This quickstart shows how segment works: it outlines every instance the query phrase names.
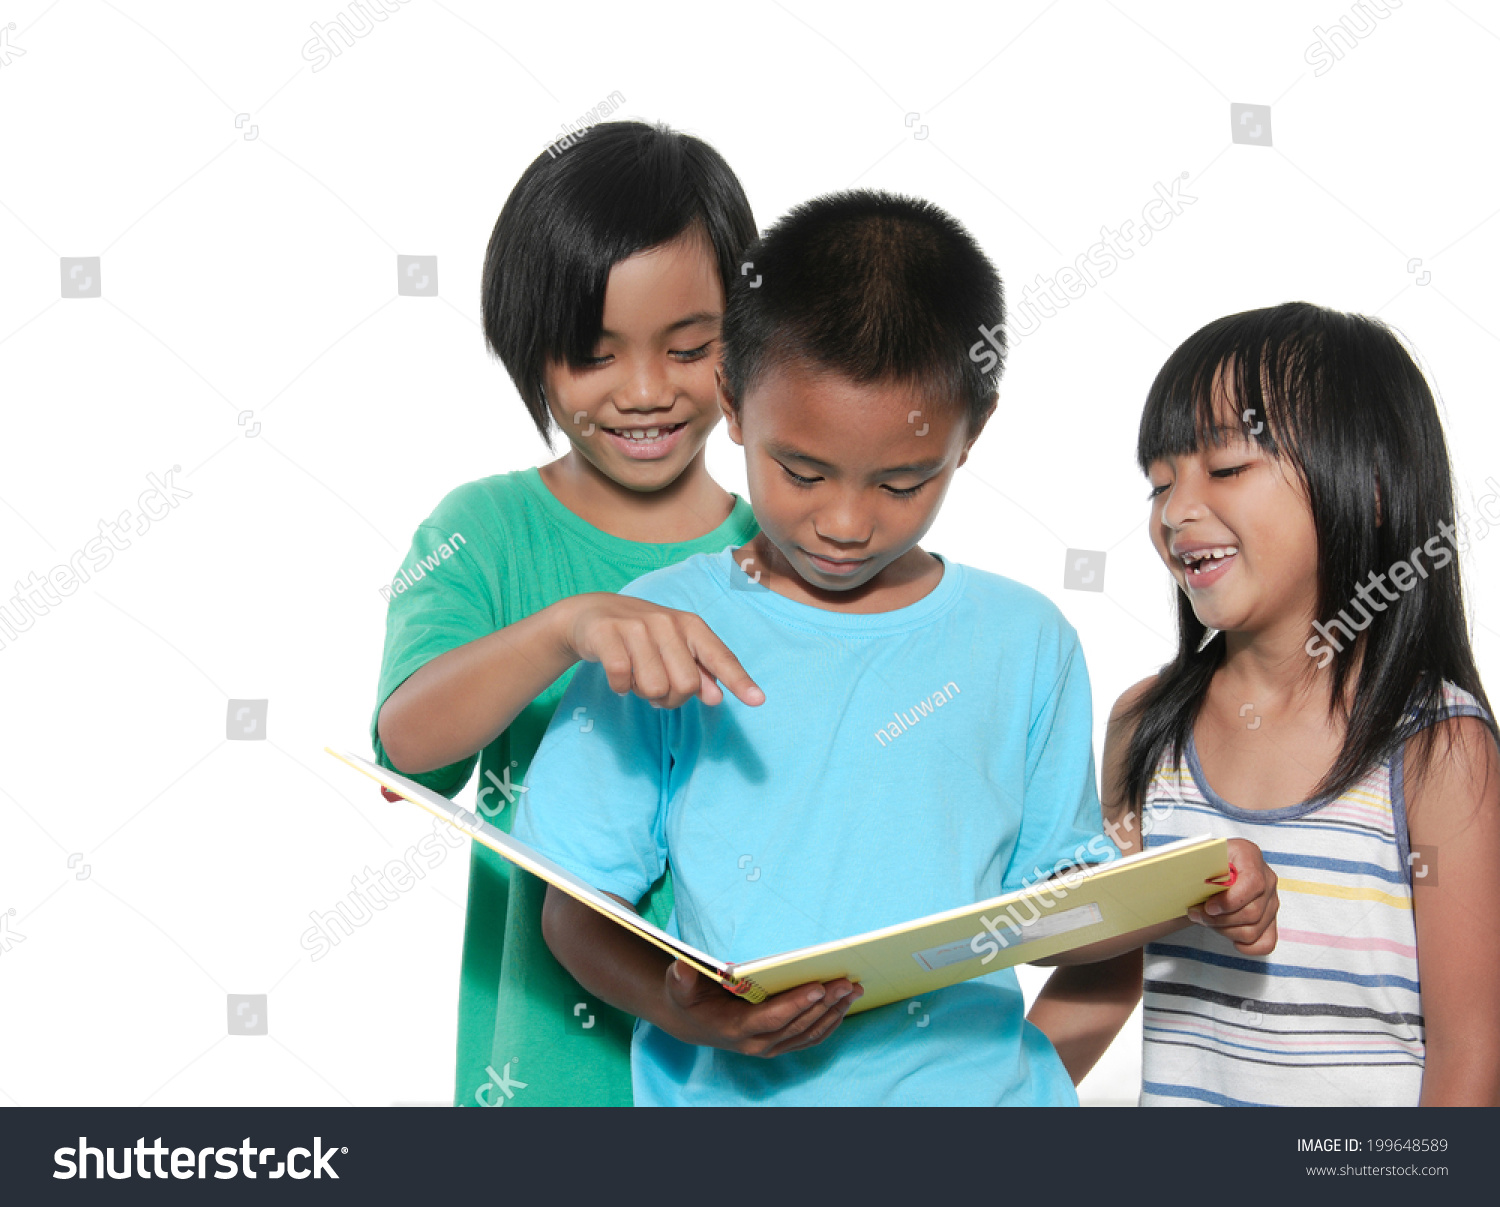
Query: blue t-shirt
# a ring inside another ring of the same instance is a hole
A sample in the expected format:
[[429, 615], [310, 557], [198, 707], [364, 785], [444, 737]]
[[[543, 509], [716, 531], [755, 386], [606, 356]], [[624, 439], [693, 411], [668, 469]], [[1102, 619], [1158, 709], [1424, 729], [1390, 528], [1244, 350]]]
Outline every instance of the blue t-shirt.
[[[634, 695], [615, 695], [597, 663], [579, 666], [531, 766], [512, 833], [597, 887], [634, 902], [671, 863], [677, 895], [670, 931], [718, 959], [738, 962], [842, 938], [981, 900], [1034, 883], [1103, 832], [1093, 766], [1091, 692], [1078, 635], [1047, 597], [1012, 580], [945, 561], [942, 580], [927, 596], [904, 608], [873, 614], [835, 612], [791, 600], [747, 579], [727, 549], [648, 574], [621, 592], [701, 616], [766, 692], [766, 703], [752, 709], [726, 693], [722, 705], [656, 709]], [[819, 1046], [766, 1059], [686, 1044], [638, 1020], [631, 1050], [636, 1104], [1074, 1105], [1071, 1080], [1046, 1037], [1027, 1021], [1015, 972], [1006, 969], [930, 994], [849, 1017]]]

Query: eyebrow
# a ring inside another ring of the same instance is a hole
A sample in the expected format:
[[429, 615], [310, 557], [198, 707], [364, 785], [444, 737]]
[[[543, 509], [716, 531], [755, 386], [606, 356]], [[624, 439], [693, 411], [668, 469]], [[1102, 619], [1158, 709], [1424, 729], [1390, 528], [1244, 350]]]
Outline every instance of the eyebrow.
[[[797, 450], [791, 446], [770, 442], [766, 447], [772, 456], [796, 461], [825, 471], [836, 471], [837, 467]], [[890, 467], [877, 471], [876, 476], [882, 477], [909, 473], [919, 475], [927, 475], [938, 471], [946, 462], [946, 457]]]
[[[701, 311], [692, 313], [677, 320], [665, 327], [662, 333], [669, 335], [686, 328], [706, 323], [716, 323], [722, 321], [722, 314], [715, 312]], [[601, 338], [620, 338], [619, 333], [601, 327]]]

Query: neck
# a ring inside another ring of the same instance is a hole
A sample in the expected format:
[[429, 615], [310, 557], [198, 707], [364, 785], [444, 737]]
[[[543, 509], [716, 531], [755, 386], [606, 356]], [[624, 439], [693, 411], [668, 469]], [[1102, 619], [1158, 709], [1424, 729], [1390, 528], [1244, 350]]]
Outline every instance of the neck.
[[599, 530], [620, 539], [652, 543], [675, 543], [693, 540], [708, 534], [724, 522], [733, 509], [733, 498], [708, 475], [702, 449], [675, 480], [656, 491], [634, 491], [604, 474], [572, 448], [563, 457], [539, 469], [544, 482], [563, 505]]

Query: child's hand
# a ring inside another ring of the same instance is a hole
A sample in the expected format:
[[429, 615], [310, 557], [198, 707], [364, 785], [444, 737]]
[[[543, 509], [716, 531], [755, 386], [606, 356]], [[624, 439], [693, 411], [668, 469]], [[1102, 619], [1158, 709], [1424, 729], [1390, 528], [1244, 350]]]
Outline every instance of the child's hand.
[[862, 987], [842, 978], [822, 985], [814, 983], [787, 990], [753, 1006], [730, 994], [722, 986], [678, 960], [668, 966], [665, 976], [666, 999], [672, 1019], [664, 1029], [684, 1042], [767, 1058], [818, 1044], [838, 1026], [850, 1006], [865, 992]]
[[1233, 941], [1238, 950], [1248, 955], [1267, 955], [1274, 951], [1277, 941], [1276, 914], [1279, 908], [1276, 873], [1265, 863], [1261, 850], [1248, 840], [1230, 838], [1228, 842], [1230, 867], [1237, 873], [1234, 883], [1223, 892], [1209, 898], [1202, 906], [1188, 910], [1188, 917], [1194, 922], [1217, 930]]
[[766, 697], [733, 654], [700, 617], [631, 597], [606, 593], [588, 593], [565, 600], [564, 629], [566, 644], [578, 659], [600, 663], [615, 693], [633, 692], [657, 707], [676, 708], [695, 696], [706, 704], [717, 705], [724, 699], [720, 683], [747, 705], [760, 705]]

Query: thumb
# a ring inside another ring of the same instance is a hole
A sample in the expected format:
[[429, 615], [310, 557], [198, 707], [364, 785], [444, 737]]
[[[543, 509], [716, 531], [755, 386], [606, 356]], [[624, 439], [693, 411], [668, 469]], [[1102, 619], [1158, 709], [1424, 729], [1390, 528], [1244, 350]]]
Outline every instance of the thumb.
[[669, 967], [667, 974], [667, 985], [669, 994], [678, 1005], [688, 1005], [697, 995], [698, 974], [691, 966], [677, 959]]

